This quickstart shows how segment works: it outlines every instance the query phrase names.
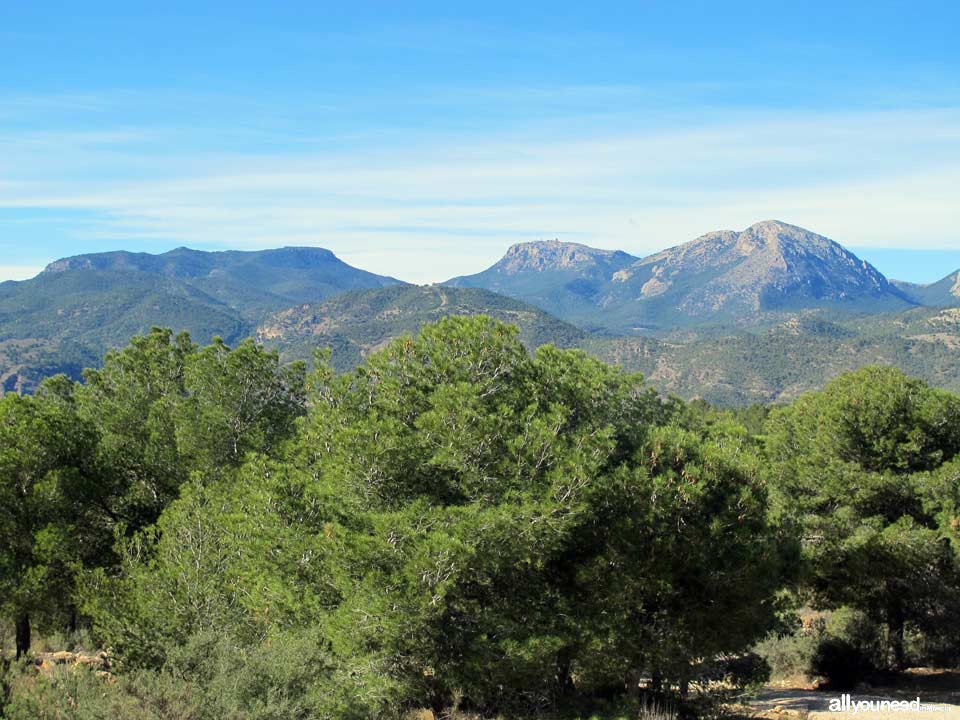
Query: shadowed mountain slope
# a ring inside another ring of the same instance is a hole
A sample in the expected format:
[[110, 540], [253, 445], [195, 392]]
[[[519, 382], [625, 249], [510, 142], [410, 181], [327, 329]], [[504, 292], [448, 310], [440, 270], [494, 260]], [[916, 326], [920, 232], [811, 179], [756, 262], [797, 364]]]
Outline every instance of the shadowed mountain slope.
[[937, 282], [925, 285], [893, 280], [892, 283], [905, 294], [913, 300], [923, 305], [937, 307], [945, 307], [960, 306], [960, 269]]
[[227, 251], [209, 252], [180, 248], [158, 255], [120, 251], [76, 256], [56, 261], [47, 266], [42, 276], [79, 270], [95, 270], [119, 272], [143, 272], [177, 280], [196, 288], [248, 316], [256, 316], [266, 311], [281, 309], [295, 303], [316, 302], [345, 291], [388, 286], [401, 283], [393, 278], [376, 275], [344, 263], [329, 250], [311, 247], [287, 247], [260, 251]]

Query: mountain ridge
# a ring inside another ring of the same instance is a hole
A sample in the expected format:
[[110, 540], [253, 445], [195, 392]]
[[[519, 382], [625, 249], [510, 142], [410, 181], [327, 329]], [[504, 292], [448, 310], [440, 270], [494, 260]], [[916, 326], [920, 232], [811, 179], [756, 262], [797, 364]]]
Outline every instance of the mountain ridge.
[[76, 378], [85, 365], [96, 365], [106, 350], [126, 344], [132, 335], [147, 332], [153, 325], [188, 331], [197, 342], [208, 342], [215, 334], [232, 343], [252, 333], [257, 323], [267, 314], [300, 303], [316, 302], [349, 290], [396, 285], [401, 281], [351, 267], [323, 248], [283, 248], [275, 250], [210, 252], [180, 248], [166, 253], [154, 254], [122, 251], [77, 255], [54, 261], [32, 279], [0, 283], [0, 391], [30, 391], [43, 376], [63, 371]]
[[593, 322], [590, 317], [595, 311], [598, 288], [602, 287], [623, 268], [640, 259], [621, 251], [602, 250], [577, 243], [549, 240], [514, 244], [507, 251], [503, 258], [486, 270], [473, 275], [455, 277], [441, 284], [453, 287], [476, 287], [500, 293], [532, 304], [552, 314], [589, 329], [601, 329], [602, 323]]
[[949, 274], [940, 280], [932, 283], [924, 284], [894, 280], [890, 281], [903, 292], [923, 305], [938, 307], [948, 307], [960, 305], [960, 269]]
[[344, 291], [401, 284], [396, 278], [379, 275], [348, 265], [326, 248], [292, 246], [258, 251], [225, 250], [221, 251], [204, 251], [181, 247], [159, 254], [118, 251], [77, 255], [57, 260], [47, 265], [37, 277], [80, 270], [137, 271], [169, 277], [194, 286], [211, 296], [235, 308], [248, 319], [254, 320], [263, 313], [301, 302], [317, 302]]
[[[767, 219], [742, 231], [713, 231], [688, 242], [642, 258], [570, 244], [579, 255], [593, 260], [584, 272], [587, 263], [543, 264], [543, 269], [529, 263], [520, 266], [506, 256], [483, 272], [450, 280], [451, 285], [484, 287], [530, 302], [570, 322], [589, 325], [588, 317], [603, 314], [602, 326], [616, 332], [665, 332], [677, 327], [722, 324], [749, 326], [775, 321], [778, 312], [827, 307], [836, 312], [878, 312], [909, 308], [918, 304], [891, 283], [878, 270], [829, 238], [781, 221]], [[523, 253], [521, 246], [513, 246], [508, 253], [519, 258]]]
[[622, 251], [606, 250], [592, 247], [579, 243], [555, 240], [551, 240], [517, 243], [509, 247], [502, 260], [502, 272], [509, 274], [525, 270], [562, 269], [575, 269], [579, 267], [604, 263], [614, 263], [620, 261], [629, 262], [639, 259]]

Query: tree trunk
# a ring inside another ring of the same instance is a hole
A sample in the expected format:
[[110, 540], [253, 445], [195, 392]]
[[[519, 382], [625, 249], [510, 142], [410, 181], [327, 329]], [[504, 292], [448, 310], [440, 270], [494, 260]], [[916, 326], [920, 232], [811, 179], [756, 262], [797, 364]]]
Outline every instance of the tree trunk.
[[902, 613], [898, 612], [893, 612], [888, 622], [889, 645], [892, 652], [894, 669], [898, 671], [903, 670], [906, 666], [906, 661], [904, 645], [904, 627], [905, 623]]
[[555, 673], [555, 687], [557, 696], [561, 697], [568, 694], [573, 688], [573, 684], [571, 676], [572, 650], [568, 647], [563, 647], [557, 654]]
[[651, 689], [654, 693], [658, 693], [662, 692], [663, 688], [663, 678], [662, 674], [658, 671], [653, 671], [651, 681]]
[[26, 656], [29, 651], [31, 640], [31, 629], [29, 616], [25, 611], [17, 617], [15, 633], [16, 637], [16, 659], [18, 660]]
[[448, 695], [437, 679], [435, 675], [431, 675], [429, 679], [428, 692], [428, 704], [436, 720], [448, 717], [451, 703]]

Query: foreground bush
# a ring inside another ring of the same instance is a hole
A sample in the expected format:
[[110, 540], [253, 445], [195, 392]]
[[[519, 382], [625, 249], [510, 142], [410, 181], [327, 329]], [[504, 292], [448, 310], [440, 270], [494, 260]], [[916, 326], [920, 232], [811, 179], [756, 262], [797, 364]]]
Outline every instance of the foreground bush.
[[805, 678], [809, 673], [812, 660], [823, 633], [797, 628], [791, 632], [783, 633], [774, 632], [758, 643], [755, 649], [758, 655], [764, 658], [770, 666], [772, 679], [787, 680]]
[[[385, 717], [398, 710], [430, 706], [438, 713], [454, 705], [486, 714], [538, 711], [579, 696], [630, 690], [630, 679], [647, 673], [676, 688], [694, 679], [693, 660], [741, 653], [772, 625], [788, 545], [769, 521], [761, 464], [735, 428], [690, 426], [677, 403], [662, 400], [637, 377], [574, 352], [545, 347], [530, 357], [511, 327], [483, 318], [450, 318], [386, 347], [353, 373], [336, 376], [322, 362], [312, 382], [309, 413], [280, 457], [251, 457], [235, 472], [193, 476], [153, 528], [121, 542], [122, 571], [88, 576], [85, 608], [94, 618], [96, 630], [126, 667], [170, 668], [196, 637], [234, 637], [252, 661], [271, 638], [313, 632], [320, 652], [310, 685], [293, 683], [280, 695], [320, 698], [336, 687], [361, 700], [368, 717]], [[215, 683], [197, 667], [182, 676], [206, 687]]]

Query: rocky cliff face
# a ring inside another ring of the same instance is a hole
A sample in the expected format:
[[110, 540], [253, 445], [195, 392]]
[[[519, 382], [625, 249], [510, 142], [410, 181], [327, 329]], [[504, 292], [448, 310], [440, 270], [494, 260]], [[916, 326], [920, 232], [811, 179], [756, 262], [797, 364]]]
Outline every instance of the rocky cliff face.
[[523, 299], [565, 319], [585, 325], [619, 331], [654, 331], [691, 325], [720, 324], [746, 325], [767, 322], [772, 314], [798, 310], [875, 313], [908, 308], [916, 304], [873, 267], [828, 238], [793, 225], [769, 219], [741, 231], [718, 231], [639, 260], [625, 253], [598, 250], [570, 243], [530, 243], [513, 246], [497, 264], [477, 275], [454, 279], [453, 284], [482, 287]]
[[827, 303], [842, 304], [860, 299], [883, 300], [902, 300], [899, 293], [880, 272], [832, 240], [795, 226], [772, 220], [758, 223], [741, 232], [726, 231], [709, 233], [691, 242], [641, 260], [631, 268], [632, 275], [643, 281], [638, 290], [639, 298], [645, 298], [673, 293], [677, 310], [696, 316], [727, 310], [750, 314], [784, 308], [812, 307]]

